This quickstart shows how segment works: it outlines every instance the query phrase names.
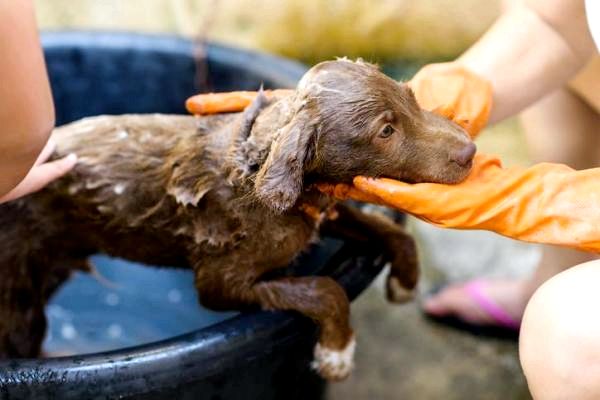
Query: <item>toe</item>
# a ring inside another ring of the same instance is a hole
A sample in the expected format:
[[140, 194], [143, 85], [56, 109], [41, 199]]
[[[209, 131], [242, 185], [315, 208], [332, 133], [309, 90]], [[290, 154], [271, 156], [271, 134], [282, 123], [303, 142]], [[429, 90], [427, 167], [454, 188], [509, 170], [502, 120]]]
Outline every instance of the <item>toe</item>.
[[465, 295], [460, 289], [459, 287], [451, 286], [444, 289], [438, 293], [426, 299], [423, 305], [424, 311], [428, 314], [439, 317], [453, 315], [457, 307], [457, 303], [460, 303]]

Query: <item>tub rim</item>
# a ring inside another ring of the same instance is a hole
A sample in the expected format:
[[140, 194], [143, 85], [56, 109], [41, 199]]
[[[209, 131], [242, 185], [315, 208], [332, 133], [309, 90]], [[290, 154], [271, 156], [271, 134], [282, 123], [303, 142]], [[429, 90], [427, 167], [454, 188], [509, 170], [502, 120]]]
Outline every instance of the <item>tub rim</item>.
[[[0, 360], [0, 393], [12, 393], [14, 389], [35, 393], [51, 392], [59, 387], [62, 393], [75, 393], [82, 390], [81, 385], [93, 381], [95, 385], [103, 385], [103, 396], [128, 395], [174, 386], [173, 377], [177, 373], [177, 384], [206, 378], [249, 357], [256, 357], [256, 348], [261, 345], [261, 357], [283, 348], [291, 342], [316, 339], [316, 326], [305, 317], [293, 312], [252, 311], [238, 315], [208, 327], [160, 341], [101, 353], [41, 359], [22, 359]], [[133, 44], [136, 49], [179, 54], [186, 57], [194, 53], [193, 41], [174, 35], [86, 30], [82, 31], [55, 31], [42, 33], [42, 43], [46, 51], [63, 47], [76, 47], [130, 50]], [[333, 277], [346, 291], [351, 300], [357, 297], [381, 271], [384, 265], [380, 252], [369, 246], [345, 242], [324, 268], [315, 273]], [[208, 46], [208, 58], [219, 63], [243, 65], [255, 74], [268, 74], [272, 79], [292, 87], [307, 69], [302, 64], [272, 55], [211, 42]]]

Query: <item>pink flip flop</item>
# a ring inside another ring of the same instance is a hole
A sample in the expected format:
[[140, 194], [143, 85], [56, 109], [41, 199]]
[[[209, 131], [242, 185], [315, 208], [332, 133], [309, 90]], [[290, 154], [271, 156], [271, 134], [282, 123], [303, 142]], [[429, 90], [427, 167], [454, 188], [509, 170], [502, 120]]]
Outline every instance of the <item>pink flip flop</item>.
[[520, 327], [520, 322], [511, 316], [487, 295], [483, 289], [485, 285], [484, 280], [475, 280], [463, 286], [466, 293], [483, 311], [489, 315], [492, 320], [499, 326], [511, 330], [518, 331]]

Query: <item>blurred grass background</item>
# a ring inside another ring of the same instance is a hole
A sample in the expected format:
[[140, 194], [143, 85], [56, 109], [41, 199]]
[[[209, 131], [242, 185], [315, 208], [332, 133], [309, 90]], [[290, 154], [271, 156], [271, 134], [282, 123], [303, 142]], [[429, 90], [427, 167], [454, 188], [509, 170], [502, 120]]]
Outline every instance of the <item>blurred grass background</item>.
[[262, 49], [311, 63], [338, 56], [362, 57], [378, 61], [387, 61], [399, 58], [414, 60], [448, 59], [456, 56], [486, 29], [499, 12], [499, 0], [461, 0], [301, 0], [77, 0], [36, 0], [40, 21], [43, 28], [76, 28], [125, 29], [160, 32], [174, 32], [191, 36], [205, 31], [210, 38], [242, 46]]

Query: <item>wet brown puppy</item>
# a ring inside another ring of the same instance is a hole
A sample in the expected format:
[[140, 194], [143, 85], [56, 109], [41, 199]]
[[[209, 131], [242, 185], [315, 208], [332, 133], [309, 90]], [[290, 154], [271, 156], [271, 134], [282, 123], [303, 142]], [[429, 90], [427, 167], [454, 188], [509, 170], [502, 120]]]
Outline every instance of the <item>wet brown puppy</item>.
[[[202, 304], [217, 310], [241, 309], [253, 303], [269, 310], [295, 310], [315, 320], [320, 326], [320, 337], [315, 352], [315, 368], [327, 379], [345, 378], [351, 369], [354, 340], [349, 321], [349, 304], [345, 294], [335, 281], [326, 277], [293, 277], [262, 279], [267, 271], [284, 267], [316, 237], [321, 215], [332, 208], [331, 200], [309, 186], [314, 181], [350, 182], [355, 175], [384, 176], [413, 181], [458, 182], [468, 174], [475, 147], [458, 126], [419, 108], [409, 88], [386, 77], [373, 66], [361, 62], [337, 61], [318, 64], [305, 75], [294, 94], [268, 102], [261, 96], [243, 113], [196, 118], [187, 116], [153, 115], [105, 116], [90, 118], [56, 129], [57, 157], [74, 151], [80, 158], [74, 171], [37, 194], [0, 206], [0, 357], [37, 357], [45, 330], [44, 306], [52, 292], [76, 269], [87, 270], [86, 258], [97, 251], [149, 264], [188, 266], [194, 270]], [[379, 239], [392, 263], [387, 295], [394, 300], [401, 300], [405, 291], [414, 288], [417, 278], [417, 261], [413, 240], [389, 220], [337, 205], [337, 226]]]

